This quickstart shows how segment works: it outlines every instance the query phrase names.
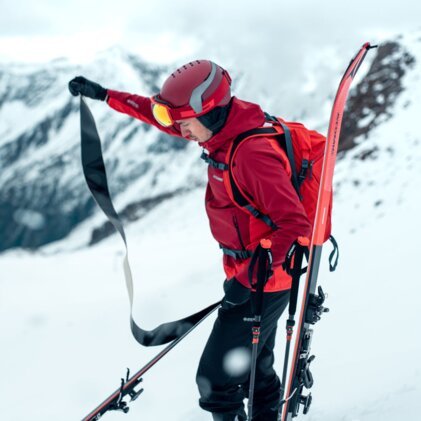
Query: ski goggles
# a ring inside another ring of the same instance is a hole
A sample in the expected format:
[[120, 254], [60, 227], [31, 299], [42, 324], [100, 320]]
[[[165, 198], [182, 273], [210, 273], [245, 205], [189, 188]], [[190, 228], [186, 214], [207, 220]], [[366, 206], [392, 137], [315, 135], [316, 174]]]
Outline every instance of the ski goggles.
[[230, 88], [231, 80], [227, 72], [224, 72], [224, 76], [215, 91], [206, 100], [202, 100], [203, 96], [214, 80], [217, 71], [217, 67], [213, 62], [211, 72], [207, 79], [195, 88], [192, 92], [190, 98], [189, 103], [180, 107], [175, 107], [166, 101], [158, 94], [151, 98], [152, 112], [154, 117], [159, 124], [165, 127], [172, 126], [176, 121], [200, 116], [205, 114], [217, 106], [222, 100]]
[[191, 106], [187, 105], [188, 106], [174, 108], [160, 98], [159, 95], [155, 95], [155, 96], [151, 98], [152, 106], [152, 112], [154, 117], [159, 124], [165, 127], [172, 126], [177, 120], [181, 120], [189, 118], [197, 117], [206, 113], [215, 107], [215, 101], [213, 100], [206, 102], [208, 103], [203, 104], [202, 111], [200, 112], [195, 111]]
[[175, 109], [161, 99], [160, 99], [159, 95], [155, 95], [155, 96], [151, 98], [152, 112], [155, 119], [159, 124], [165, 127], [172, 126], [178, 118], [175, 115]]

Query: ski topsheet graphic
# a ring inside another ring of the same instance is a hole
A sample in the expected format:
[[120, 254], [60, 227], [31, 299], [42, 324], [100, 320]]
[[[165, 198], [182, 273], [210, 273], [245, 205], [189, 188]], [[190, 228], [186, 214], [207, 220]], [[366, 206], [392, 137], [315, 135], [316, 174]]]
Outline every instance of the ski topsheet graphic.
[[295, 334], [295, 344], [288, 371], [288, 381], [285, 382], [287, 372], [289, 348], [293, 334], [293, 327], [295, 323], [290, 311], [290, 318], [287, 323], [287, 341], [286, 364], [284, 365], [283, 390], [281, 405], [281, 421], [288, 421], [297, 416], [301, 407], [304, 413], [308, 412], [312, 398], [311, 393], [304, 395], [304, 388], [309, 389], [313, 384], [313, 379], [310, 370], [310, 365], [314, 358], [310, 353], [313, 331], [310, 327], [319, 320], [322, 313], [328, 310], [323, 307], [325, 296], [320, 286], [316, 294], [318, 272], [326, 227], [328, 209], [332, 187], [332, 182], [344, 110], [350, 86], [369, 49], [376, 47], [365, 43], [350, 63], [341, 80], [336, 94], [331, 113], [325, 150], [323, 165], [322, 176], [319, 189], [316, 213], [313, 231], [309, 249], [308, 266], [304, 285], [302, 289], [300, 314]]

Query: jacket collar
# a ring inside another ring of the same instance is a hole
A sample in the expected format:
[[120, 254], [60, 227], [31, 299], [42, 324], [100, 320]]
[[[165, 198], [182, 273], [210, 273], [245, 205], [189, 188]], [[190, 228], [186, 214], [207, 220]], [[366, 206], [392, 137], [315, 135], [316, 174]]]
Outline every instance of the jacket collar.
[[235, 97], [233, 97], [227, 120], [224, 126], [215, 136], [211, 137], [208, 141], [199, 143], [200, 146], [204, 148], [210, 153], [212, 153], [222, 148], [235, 138], [240, 134], [246, 131], [262, 126], [265, 121], [265, 116], [259, 105], [241, 100]]

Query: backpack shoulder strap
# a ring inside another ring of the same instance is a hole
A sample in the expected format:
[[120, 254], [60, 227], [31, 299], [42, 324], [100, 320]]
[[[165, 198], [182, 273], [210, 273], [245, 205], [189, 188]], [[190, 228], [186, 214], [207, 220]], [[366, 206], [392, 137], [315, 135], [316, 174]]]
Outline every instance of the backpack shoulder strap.
[[266, 120], [272, 122], [276, 125], [280, 125], [282, 127], [285, 141], [285, 146], [286, 152], [291, 168], [291, 180], [294, 188], [299, 196], [300, 200], [302, 200], [302, 197], [300, 193], [300, 184], [298, 179], [297, 172], [293, 150], [293, 146], [292, 141], [291, 132], [287, 125], [281, 120], [275, 117], [265, 113]]
[[261, 137], [282, 136], [284, 135], [273, 126], [271, 127], [262, 127], [250, 130], [242, 133], [234, 139], [226, 155], [226, 161], [227, 171], [224, 171], [223, 176], [225, 186], [229, 196], [232, 201], [236, 205], [242, 210], [261, 220], [275, 230], [278, 228], [275, 223], [271, 220], [269, 216], [259, 211], [253, 202], [253, 200], [246, 192], [242, 190], [236, 180], [232, 169], [234, 158], [239, 147], [246, 139], [253, 137]]
[[[271, 126], [252, 129], [242, 133], [235, 138], [231, 144], [227, 153], [225, 163], [215, 161], [203, 152], [201, 158], [209, 165], [223, 171], [223, 178], [225, 187], [230, 198], [240, 209], [263, 221], [273, 229], [278, 228], [269, 216], [259, 211], [253, 203], [253, 199], [244, 191], [240, 187], [236, 180], [232, 169], [234, 158], [239, 147], [242, 144], [248, 139], [252, 137], [272, 137], [277, 139], [278, 143], [282, 150], [286, 155], [291, 171], [291, 181], [301, 201], [302, 199], [300, 192], [300, 177], [297, 177], [297, 173], [293, 151], [292, 139], [291, 132], [287, 125], [282, 121], [265, 113], [266, 120], [272, 124]], [[278, 149], [272, 144], [275, 150]]]

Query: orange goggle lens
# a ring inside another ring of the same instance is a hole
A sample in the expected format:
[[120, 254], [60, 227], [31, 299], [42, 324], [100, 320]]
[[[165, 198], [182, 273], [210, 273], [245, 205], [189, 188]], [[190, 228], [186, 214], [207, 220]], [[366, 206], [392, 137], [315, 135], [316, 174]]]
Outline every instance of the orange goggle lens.
[[174, 122], [172, 118], [168, 108], [164, 105], [162, 104], [157, 103], [153, 104], [152, 109], [153, 115], [158, 122], [160, 124], [165, 127], [168, 127], [174, 124]]

